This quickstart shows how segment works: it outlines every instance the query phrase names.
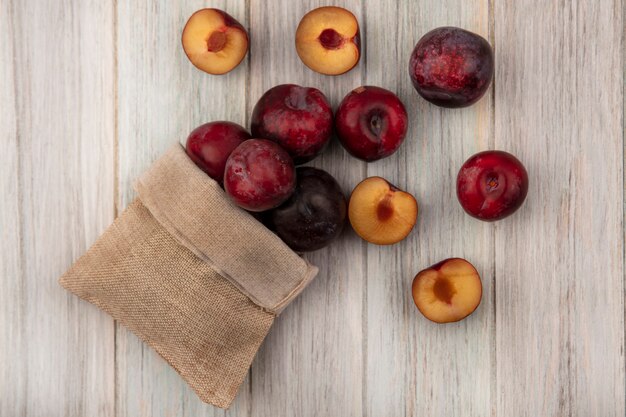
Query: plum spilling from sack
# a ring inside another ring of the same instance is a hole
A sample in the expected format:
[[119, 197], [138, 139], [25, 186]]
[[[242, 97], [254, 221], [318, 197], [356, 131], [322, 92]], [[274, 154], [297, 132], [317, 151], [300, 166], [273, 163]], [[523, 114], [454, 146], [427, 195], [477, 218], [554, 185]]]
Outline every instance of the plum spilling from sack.
[[224, 188], [226, 192], [236, 204], [247, 210], [256, 212], [268, 210], [278, 206], [288, 199], [295, 189], [296, 177], [293, 161], [287, 152], [274, 142], [263, 139], [252, 139], [245, 141], [232, 152], [227, 161], [224, 176]]
[[198, 127], [191, 132], [187, 139], [186, 148], [187, 153], [194, 163], [218, 183], [222, 184], [225, 170], [226, 162], [232, 151], [236, 148], [244, 141], [251, 138], [250, 134], [242, 127], [232, 122], [219, 121], [204, 124]]
[[[396, 244], [409, 236], [417, 222], [418, 202], [410, 190], [404, 191], [383, 177], [372, 176], [356, 184], [347, 203], [339, 183], [328, 173], [318, 168], [294, 166], [311, 161], [328, 148], [334, 134], [347, 153], [369, 163], [393, 156], [409, 136], [421, 138], [423, 134], [411, 132], [406, 107], [396, 93], [376, 86], [360, 86], [349, 92], [338, 105], [335, 115], [326, 96], [316, 88], [282, 83], [266, 91], [255, 104], [251, 117], [251, 135], [241, 126], [228, 122], [211, 122], [194, 129], [187, 140], [187, 153], [196, 165], [222, 186], [233, 203], [248, 211], [297, 252], [314, 251], [327, 246], [341, 234], [347, 217], [355, 233], [368, 242], [380, 245]], [[495, 58], [490, 44], [479, 35], [457, 27], [439, 27], [425, 34], [416, 44], [409, 61], [409, 76], [417, 93], [429, 102], [442, 107], [457, 108], [472, 105], [485, 95], [493, 79]], [[522, 163], [513, 155], [500, 151], [485, 151], [472, 156], [461, 167], [456, 180], [458, 202], [469, 215], [484, 221], [502, 220], [520, 208], [528, 192], [528, 175]], [[356, 67], [361, 55], [361, 35], [358, 21], [354, 14], [342, 7], [324, 6], [310, 11], [302, 17], [295, 34], [295, 49], [302, 62], [313, 71], [328, 75], [340, 75]], [[481, 279], [475, 267], [462, 258], [449, 258], [419, 272], [413, 280], [412, 293], [416, 307], [429, 319], [438, 323], [454, 322], [467, 317], [478, 307], [482, 294]], [[249, 46], [248, 32], [232, 17], [219, 9], [201, 9], [190, 17], [183, 31], [182, 42], [186, 55], [195, 66], [210, 74], [223, 74], [235, 68], [244, 58]], [[428, 149], [428, 143], [413, 144], [407, 152], [418, 152]]]
[[313, 251], [323, 248], [339, 236], [344, 226], [346, 219], [347, 206], [346, 199], [337, 181], [329, 174], [323, 170], [311, 167], [301, 167], [296, 170], [297, 176], [297, 183], [295, 191], [289, 199], [282, 205], [268, 213], [268, 225], [289, 247], [298, 252]]

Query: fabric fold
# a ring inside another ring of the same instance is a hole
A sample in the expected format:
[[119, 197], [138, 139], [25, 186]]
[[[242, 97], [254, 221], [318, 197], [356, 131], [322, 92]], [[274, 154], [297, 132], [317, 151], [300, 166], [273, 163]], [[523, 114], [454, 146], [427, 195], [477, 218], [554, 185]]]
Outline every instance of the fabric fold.
[[276, 316], [315, 276], [317, 269], [288, 248], [282, 241], [246, 212], [233, 205], [218, 185], [195, 166], [187, 157], [182, 147], [176, 144], [137, 181], [138, 196], [90, 248], [58, 281], [63, 287], [107, 312], [160, 354], [182, 377], [203, 401], [226, 409], [231, 404]]
[[311, 265], [295, 253], [247, 212], [235, 206], [216, 182], [211, 179], [190, 160], [181, 145], [177, 144], [172, 147], [145, 173], [136, 182], [135, 187], [142, 202], [166, 229], [185, 246], [230, 281], [260, 307], [272, 312], [278, 312], [300, 293], [317, 273], [317, 268]]

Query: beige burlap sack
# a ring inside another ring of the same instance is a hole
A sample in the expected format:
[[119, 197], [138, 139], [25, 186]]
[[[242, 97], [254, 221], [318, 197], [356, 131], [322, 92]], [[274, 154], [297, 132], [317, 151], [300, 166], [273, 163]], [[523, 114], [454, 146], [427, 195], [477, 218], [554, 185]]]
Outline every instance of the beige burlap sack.
[[203, 401], [226, 409], [232, 402], [260, 345], [277, 315], [316, 276], [317, 268], [307, 263], [248, 213], [232, 204], [219, 185], [195, 166], [186, 155], [183, 148], [177, 144], [155, 163], [136, 183], [138, 197], [114, 222], [88, 251], [60, 279], [61, 285], [78, 296], [98, 306], [131, 330], [171, 364]]

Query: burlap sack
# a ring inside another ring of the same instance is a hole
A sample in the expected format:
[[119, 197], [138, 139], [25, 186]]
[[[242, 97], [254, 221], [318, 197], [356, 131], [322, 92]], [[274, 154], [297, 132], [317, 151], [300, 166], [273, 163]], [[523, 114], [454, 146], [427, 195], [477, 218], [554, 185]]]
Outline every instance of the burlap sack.
[[88, 251], [60, 279], [61, 285], [78, 296], [98, 306], [131, 330], [161, 355], [185, 380], [203, 401], [226, 409], [234, 398], [259, 347], [278, 313], [306, 286], [317, 273], [317, 268], [307, 263], [248, 213], [232, 204], [219, 185], [200, 170], [190, 161], [181, 146], [176, 144], [135, 183], [138, 197], [114, 222]]

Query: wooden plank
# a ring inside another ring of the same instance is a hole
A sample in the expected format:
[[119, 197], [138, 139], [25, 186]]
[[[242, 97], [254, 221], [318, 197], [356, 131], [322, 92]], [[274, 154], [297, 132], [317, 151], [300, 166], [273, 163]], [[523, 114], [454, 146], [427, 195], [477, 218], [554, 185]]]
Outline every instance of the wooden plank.
[[525, 163], [530, 175], [530, 190], [526, 205], [514, 216], [496, 225], [497, 333], [497, 415], [608, 417], [625, 415], [624, 382], [623, 142], [623, 85], [624, 40], [623, 2], [607, 0], [590, 2], [550, 2], [526, 0], [496, 4], [495, 33], [497, 57], [495, 112], [496, 147], [513, 152]]
[[[415, 195], [419, 205], [418, 224], [405, 241], [389, 247], [367, 245], [367, 308], [366, 415], [486, 416], [491, 414], [491, 379], [495, 359], [492, 354], [494, 332], [493, 277], [493, 227], [465, 215], [456, 198], [456, 175], [464, 160], [476, 152], [489, 148], [493, 143], [491, 90], [474, 106], [463, 109], [442, 109], [423, 100], [413, 88], [408, 73], [409, 56], [421, 35], [439, 26], [458, 26], [489, 38], [488, 1], [416, 2], [406, 1], [399, 4], [379, 0], [368, 2], [365, 10], [366, 20], [367, 69], [365, 83], [386, 88], [396, 93], [406, 105], [410, 120], [410, 128], [405, 142], [397, 153], [379, 162], [368, 165], [367, 176], [378, 175]], [[420, 270], [448, 257], [462, 257], [473, 263], [481, 274], [483, 285], [483, 300], [477, 311], [461, 323], [438, 325], [426, 320], [415, 307], [411, 294], [412, 279]], [[398, 25], [390, 31], [389, 22]]]
[[0, 217], [1, 243], [0, 314], [0, 414], [4, 416], [111, 416], [114, 408], [114, 323], [106, 314], [65, 291], [57, 284], [57, 279], [86, 249], [113, 219], [113, 149], [114, 127], [113, 7], [110, 1], [41, 2], [26, 0], [0, 2], [1, 59], [0, 88], [2, 145]]
[[[212, 76], [198, 70], [187, 60], [180, 42], [182, 30], [187, 19], [196, 10], [205, 7], [215, 7], [225, 10], [247, 27], [245, 1], [212, 1], [210, 5], [200, 0], [184, 0], [155, 2], [150, 0], [137, 1], [120, 1], [117, 8], [118, 30], [117, 34], [118, 46], [119, 188], [118, 209], [125, 207], [134, 197], [132, 183], [160, 154], [177, 141], [184, 142], [189, 132], [198, 125], [212, 120], [228, 120], [245, 124], [247, 62], [243, 63], [228, 75]], [[247, 415], [249, 386], [247, 382], [242, 386], [239, 397], [227, 413], [201, 402], [194, 393], [165, 361], [124, 327], [117, 325], [117, 416], [232, 416]]]
[[[184, 21], [204, 2], [116, 2], [0, 0], [0, 50], [0, 129], [3, 133], [0, 180], [0, 416], [110, 416], [203, 415], [317, 415], [621, 416], [625, 415], [623, 209], [624, 70], [623, 1], [571, 2], [493, 2], [497, 69], [494, 95], [465, 110], [442, 110], [425, 103], [412, 89], [406, 70], [411, 48], [424, 32], [439, 25], [458, 25], [487, 36], [490, 27], [487, 1], [420, 2], [348, 1], [341, 4], [356, 13], [362, 23], [366, 53], [358, 68], [341, 77], [325, 77], [311, 72], [298, 60], [292, 40], [299, 17], [320, 3], [268, 2], [211, 2], [244, 22], [251, 16], [252, 60], [224, 77], [213, 77], [196, 70], [185, 58], [179, 40]], [[335, 105], [351, 89], [363, 83], [383, 86], [397, 92], [412, 114], [410, 137], [394, 157], [367, 166], [348, 156], [336, 143], [314, 164], [336, 175], [347, 193], [366, 175], [380, 175], [416, 194], [421, 208], [418, 226], [408, 240], [389, 249], [366, 245], [349, 231], [333, 246], [308, 257], [322, 267], [319, 277], [277, 321], [232, 409], [226, 413], [203, 404], [168, 365], [124, 328], [115, 329], [109, 317], [60, 289], [55, 280], [112, 221], [115, 200], [119, 211], [133, 198], [132, 181], [165, 149], [201, 122], [225, 118], [244, 124], [257, 98], [269, 87], [286, 81], [315, 86], [327, 93]], [[454, 197], [454, 177], [462, 161], [476, 151], [494, 147], [515, 153], [526, 164], [532, 180], [528, 201], [518, 214], [492, 226], [465, 216]], [[482, 305], [472, 317], [460, 324], [437, 326], [426, 321], [413, 306], [409, 290], [412, 277], [420, 269], [447, 256], [464, 256], [482, 272], [485, 293]], [[114, 193], [115, 83], [119, 92], [117, 188]], [[117, 340], [117, 362], [114, 357], [114, 336]]]
[[[252, 369], [252, 414], [274, 416], [359, 416], [363, 414], [362, 402], [363, 324], [362, 320], [365, 270], [364, 244], [349, 230], [329, 247], [308, 255], [309, 260], [320, 267], [319, 276], [277, 320], [259, 353]], [[291, 83], [316, 87], [327, 95], [335, 108], [344, 95], [360, 84], [365, 66], [363, 61], [347, 74], [335, 77], [320, 75], [307, 68], [298, 58], [294, 45], [296, 25], [306, 12], [321, 5], [315, 1], [276, 1], [250, 1], [250, 12], [252, 39], [249, 114], [257, 100], [268, 89], [278, 84]], [[335, 140], [327, 151], [309, 164], [322, 168], [337, 178], [346, 194], [365, 176], [365, 164], [348, 155]], [[362, 21], [362, 6], [359, 0], [349, 0], [336, 3], [350, 10]]]
[[13, 359], [19, 357], [25, 345], [24, 331], [19, 329], [24, 322], [24, 308], [18, 300], [24, 300], [25, 296], [22, 286], [22, 263], [21, 242], [19, 178], [19, 162], [17, 128], [15, 87], [14, 34], [14, 13], [12, 5], [8, 2], [0, 2], [0, 38], [10, 40], [0, 44], [0, 61], [5, 64], [0, 66], [0, 122], [2, 154], [0, 165], [0, 222], [0, 308], [0, 363], [9, 365], [0, 367], [0, 415], [25, 415], [27, 402], [26, 395], [25, 361], [17, 362]]

